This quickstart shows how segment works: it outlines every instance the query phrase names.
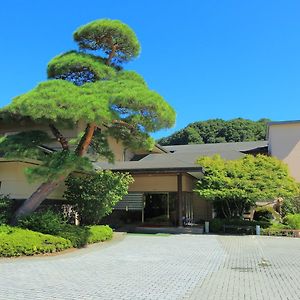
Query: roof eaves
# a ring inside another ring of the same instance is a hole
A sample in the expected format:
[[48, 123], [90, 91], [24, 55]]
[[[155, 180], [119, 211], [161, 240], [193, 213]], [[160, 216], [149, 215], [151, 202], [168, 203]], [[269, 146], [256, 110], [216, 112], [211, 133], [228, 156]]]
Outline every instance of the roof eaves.
[[112, 171], [123, 172], [127, 172], [135, 174], [142, 173], [142, 174], [149, 173], [178, 173], [185, 172], [183, 173], [194, 172], [199, 172], [203, 173], [203, 168], [198, 166], [194, 166], [196, 167], [175, 167], [155, 168], [143, 168], [137, 169], [139, 168], [135, 168], [129, 169], [131, 168], [126, 169], [120, 168], [116, 168], [112, 169]]
[[159, 144], [155, 144], [156, 147], [165, 153], [168, 153], [171, 152], [164, 147]]

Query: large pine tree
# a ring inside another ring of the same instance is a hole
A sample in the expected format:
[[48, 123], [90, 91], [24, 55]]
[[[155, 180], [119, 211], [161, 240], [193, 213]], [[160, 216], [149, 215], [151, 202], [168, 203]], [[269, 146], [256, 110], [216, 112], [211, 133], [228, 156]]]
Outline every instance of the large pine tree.
[[[140, 52], [140, 46], [136, 36], [131, 28], [119, 21], [106, 19], [94, 21], [77, 29], [74, 34], [74, 40], [79, 44], [79, 50], [67, 52], [52, 59], [48, 66], [48, 76], [50, 80], [41, 83], [34, 89], [17, 97], [6, 107], [1, 110], [2, 117], [9, 121], [18, 122], [29, 120], [39, 124], [46, 124], [61, 147], [60, 151], [45, 154], [39, 146], [48, 142], [52, 138], [43, 131], [28, 131], [9, 136], [0, 140], [0, 151], [5, 153], [6, 157], [24, 157], [37, 159], [41, 161], [41, 166], [26, 169], [30, 178], [44, 181], [36, 191], [26, 200], [16, 213], [13, 222], [22, 216], [30, 213], [36, 209], [48, 195], [52, 192], [75, 170], [92, 170], [92, 165], [86, 157], [87, 150], [92, 148], [95, 152], [112, 160], [112, 154], [108, 146], [107, 137], [111, 136], [122, 141], [126, 145], [132, 148], [144, 148], [151, 149], [155, 143], [148, 133], [164, 128], [172, 127], [175, 120], [175, 112], [165, 100], [157, 93], [149, 89], [142, 77], [135, 72], [123, 70], [122, 64], [138, 56]], [[76, 141], [70, 141], [63, 135], [61, 129], [67, 127], [74, 128], [79, 122], [84, 122], [86, 126], [85, 130]]]

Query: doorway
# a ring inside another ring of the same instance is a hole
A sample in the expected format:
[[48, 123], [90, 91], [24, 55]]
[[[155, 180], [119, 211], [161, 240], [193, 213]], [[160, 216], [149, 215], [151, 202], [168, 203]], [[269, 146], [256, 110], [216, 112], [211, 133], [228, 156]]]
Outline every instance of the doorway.
[[146, 193], [145, 195], [144, 208], [144, 221], [146, 224], [166, 226], [172, 225], [170, 223], [170, 208], [171, 210], [170, 205], [169, 193]]

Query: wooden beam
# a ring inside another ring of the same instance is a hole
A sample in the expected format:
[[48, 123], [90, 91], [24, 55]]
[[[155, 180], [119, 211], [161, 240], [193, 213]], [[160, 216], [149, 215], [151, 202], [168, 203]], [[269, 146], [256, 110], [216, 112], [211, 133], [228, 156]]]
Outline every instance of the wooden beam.
[[182, 173], [178, 173], [177, 176], [177, 190], [178, 208], [178, 226], [181, 227], [183, 226], [183, 211], [182, 213], [183, 207], [182, 203], [183, 201], [182, 184]]

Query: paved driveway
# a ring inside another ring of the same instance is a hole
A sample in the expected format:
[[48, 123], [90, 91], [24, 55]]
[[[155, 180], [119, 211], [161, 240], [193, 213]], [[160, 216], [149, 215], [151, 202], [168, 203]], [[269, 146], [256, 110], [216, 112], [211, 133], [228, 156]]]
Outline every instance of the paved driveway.
[[167, 236], [145, 235], [128, 235], [123, 239], [62, 255], [51, 257], [40, 257], [20, 259], [0, 259], [0, 299], [8, 300], [13, 299], [126, 299], [130, 300], [141, 299], [173, 300], [180, 299], [231, 299], [300, 299], [300, 239], [245, 236], [246, 237], [191, 235], [173, 235]]

